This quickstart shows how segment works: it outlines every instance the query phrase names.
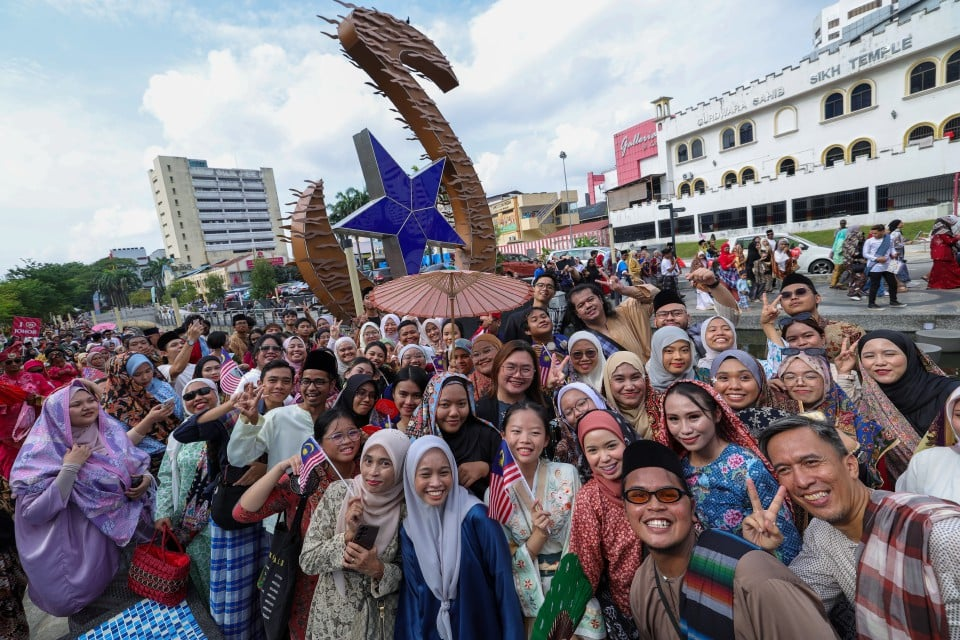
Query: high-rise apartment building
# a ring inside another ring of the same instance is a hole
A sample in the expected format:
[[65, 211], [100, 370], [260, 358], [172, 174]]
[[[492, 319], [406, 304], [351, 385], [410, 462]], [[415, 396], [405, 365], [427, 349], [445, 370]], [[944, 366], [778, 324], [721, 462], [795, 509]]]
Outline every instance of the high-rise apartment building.
[[287, 256], [286, 250], [278, 239], [281, 234], [281, 214], [273, 172], [269, 167], [256, 170], [209, 168], [206, 161], [181, 157], [157, 156], [153, 162], [153, 168], [148, 172], [166, 255], [185, 265], [196, 267], [253, 253], [263, 257]]

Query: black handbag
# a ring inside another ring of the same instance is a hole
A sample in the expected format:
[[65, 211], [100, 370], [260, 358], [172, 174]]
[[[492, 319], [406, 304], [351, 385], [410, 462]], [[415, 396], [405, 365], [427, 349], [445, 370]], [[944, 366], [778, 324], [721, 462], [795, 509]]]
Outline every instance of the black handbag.
[[212, 492], [210, 503], [210, 518], [223, 530], [238, 530], [252, 527], [261, 523], [242, 523], [235, 520], [232, 515], [233, 510], [242, 495], [249, 487], [233, 484], [245, 474], [249, 467], [239, 467], [227, 465], [221, 472]]
[[303, 541], [300, 532], [302, 519], [308, 496], [304, 496], [300, 499], [293, 522], [277, 522], [271, 547], [264, 571], [261, 595], [261, 613], [267, 640], [282, 640], [289, 637], [289, 615], [295, 588], [301, 550]]

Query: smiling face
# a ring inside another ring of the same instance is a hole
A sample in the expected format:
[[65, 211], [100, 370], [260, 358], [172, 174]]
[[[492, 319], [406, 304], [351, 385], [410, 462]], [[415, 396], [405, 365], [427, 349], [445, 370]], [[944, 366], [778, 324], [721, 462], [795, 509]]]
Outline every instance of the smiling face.
[[456, 339], [462, 337], [458, 326], [454, 323], [450, 322], [443, 327], [442, 333], [445, 346], [450, 347]]
[[572, 295], [569, 300], [569, 304], [572, 305], [576, 314], [584, 323], [589, 325], [605, 321], [606, 317], [602, 301], [596, 294], [589, 290], [582, 290]]
[[591, 341], [585, 340], [579, 340], [570, 346], [570, 360], [575, 371], [581, 375], [586, 375], [593, 371], [599, 361], [599, 352], [596, 346]]
[[354, 460], [360, 448], [361, 431], [349, 418], [341, 417], [334, 420], [329, 426], [322, 440], [321, 445], [328, 458], [336, 463], [349, 463]]
[[662, 352], [662, 363], [664, 367], [670, 374], [679, 375], [685, 372], [690, 368], [692, 361], [692, 356], [690, 344], [687, 340], [679, 340], [665, 347]]
[[437, 344], [441, 338], [441, 331], [439, 327], [433, 322], [429, 322], [424, 325], [426, 334], [431, 344]]
[[211, 380], [219, 383], [221, 371], [221, 366], [219, 362], [211, 360], [204, 363], [203, 367], [201, 369], [201, 377]]
[[519, 350], [510, 354], [501, 364], [498, 374], [498, 388], [510, 396], [519, 396], [525, 393], [532, 383], [536, 372], [536, 365], [531, 355], [525, 351]]
[[396, 321], [391, 318], [388, 318], [384, 321], [384, 325], [383, 329], [386, 334], [391, 336], [396, 334], [398, 325]]
[[303, 342], [294, 339], [290, 341], [286, 350], [286, 358], [289, 362], [300, 363], [304, 360], [307, 352]]
[[[692, 542], [694, 536], [693, 523], [694, 512], [692, 498], [685, 494], [675, 503], [662, 503], [653, 495], [646, 504], [639, 505], [624, 501], [627, 519], [636, 535], [652, 551], [663, 553], [679, 551]], [[682, 480], [663, 468], [655, 467], [649, 467], [632, 470], [624, 480], [624, 489], [642, 489], [653, 492], [662, 488], [671, 487], [685, 491], [685, 484]]]
[[535, 281], [533, 286], [534, 292], [534, 302], [539, 306], [547, 307], [555, 294], [556, 290], [553, 279], [547, 277], [542, 277]]
[[538, 309], [534, 309], [527, 315], [527, 331], [532, 338], [544, 341], [550, 339], [553, 334], [553, 323], [548, 313], [544, 310]]
[[494, 359], [499, 351], [494, 345], [484, 341], [481, 341], [474, 345], [472, 351], [472, 358], [475, 369], [488, 377], [492, 376]]
[[[186, 385], [184, 389], [184, 396], [183, 400], [186, 411], [191, 414], [199, 414], [215, 405], [216, 399], [216, 392], [209, 388], [206, 384], [193, 382]], [[190, 394], [195, 394], [189, 400], [185, 397]]]
[[719, 367], [713, 381], [713, 387], [734, 410], [741, 410], [752, 406], [759, 399], [760, 387], [753, 375], [743, 364], [733, 357], [725, 359]]
[[689, 324], [690, 317], [684, 304], [680, 303], [672, 303], [661, 306], [654, 314], [655, 327], [659, 329], [665, 326], [674, 326], [686, 330]]
[[70, 425], [76, 429], [84, 428], [88, 427], [98, 420], [100, 404], [98, 400], [90, 392], [83, 390], [77, 390], [71, 397], [69, 405], [69, 415]]
[[806, 363], [795, 358], [779, 377], [786, 386], [790, 397], [802, 403], [805, 409], [813, 409], [820, 405], [824, 398], [825, 392], [825, 383], [822, 375]]
[[362, 454], [360, 471], [362, 480], [371, 494], [383, 493], [394, 486], [396, 478], [396, 470], [384, 447], [377, 445], [369, 448]]
[[342, 362], [348, 362], [357, 357], [357, 348], [352, 342], [344, 342], [337, 346], [336, 349], [337, 355]]
[[415, 325], [410, 324], [402, 327], [399, 331], [399, 342], [400, 346], [404, 346], [408, 344], [415, 344], [419, 343], [420, 337], [419, 331]]
[[282, 344], [271, 337], [264, 342], [260, 347], [256, 356], [256, 363], [258, 368], [262, 368], [271, 361], [280, 359], [283, 353]]
[[329, 396], [331, 388], [331, 378], [329, 373], [325, 371], [312, 369], [306, 369], [301, 372], [300, 388], [300, 392], [303, 402], [308, 408], [317, 408], [323, 406]]
[[402, 418], [409, 419], [420, 405], [422, 401], [423, 393], [415, 382], [411, 380], [404, 380], [395, 384], [393, 390], [393, 398]]
[[504, 427], [504, 439], [507, 443], [517, 463], [522, 467], [535, 467], [548, 442], [547, 428], [536, 412], [529, 410], [516, 410], [510, 414], [510, 419]]
[[559, 403], [561, 415], [567, 424], [575, 427], [581, 417], [587, 412], [598, 408], [592, 398], [579, 389], [573, 388], [564, 393]]
[[889, 340], [881, 338], [869, 340], [865, 345], [860, 354], [860, 360], [867, 374], [879, 383], [884, 384], [892, 384], [900, 380], [906, 371], [908, 359], [906, 355], [896, 344]]
[[454, 434], [458, 432], [465, 422], [470, 412], [469, 402], [466, 389], [462, 384], [449, 383], [442, 388], [437, 404], [435, 415], [436, 424], [443, 433]]
[[454, 480], [453, 470], [447, 457], [442, 449], [434, 448], [425, 453], [418, 462], [414, 476], [414, 490], [418, 497], [429, 506], [439, 507], [443, 505], [453, 486]]
[[625, 445], [621, 439], [605, 429], [595, 429], [584, 436], [583, 447], [585, 457], [593, 474], [604, 479], [614, 481], [619, 480], [622, 472], [622, 461]]
[[643, 402], [645, 398], [646, 387], [643, 372], [628, 363], [623, 363], [615, 368], [610, 377], [610, 390], [619, 407], [630, 410], [637, 409]]
[[726, 444], [717, 436], [716, 424], [719, 418], [718, 411], [712, 414], [696, 403], [690, 398], [673, 389], [664, 400], [664, 420], [670, 433], [691, 455], [691, 462], [697, 460], [702, 463], [710, 462], [718, 456]]
[[260, 379], [264, 390], [263, 399], [275, 405], [281, 405], [293, 390], [293, 374], [287, 367], [280, 367], [269, 371]]
[[467, 351], [461, 348], [455, 348], [451, 360], [451, 369], [464, 375], [470, 375], [474, 369], [474, 364], [470, 352]]
[[370, 360], [375, 367], [382, 367], [387, 358], [385, 350], [378, 345], [369, 345], [364, 353], [365, 357]]
[[364, 416], [370, 413], [373, 408], [376, 401], [377, 391], [376, 386], [372, 381], [368, 381], [360, 386], [355, 393], [352, 405], [354, 413]]
[[420, 349], [415, 349], [411, 348], [404, 352], [403, 356], [400, 363], [401, 367], [408, 366], [415, 366], [421, 368], [425, 368], [426, 362], [426, 357]]
[[803, 322], [793, 322], [787, 326], [783, 334], [784, 341], [791, 347], [800, 349], [811, 348], [825, 348], [825, 340], [823, 335], [814, 328]]
[[716, 351], [721, 352], [725, 350], [735, 348], [735, 335], [733, 330], [730, 326], [727, 321], [722, 318], [714, 318], [708, 324], [705, 333], [705, 338], [706, 346]]
[[367, 344], [371, 342], [378, 341], [380, 338], [380, 331], [376, 327], [368, 326], [363, 330], [362, 337], [364, 344]]

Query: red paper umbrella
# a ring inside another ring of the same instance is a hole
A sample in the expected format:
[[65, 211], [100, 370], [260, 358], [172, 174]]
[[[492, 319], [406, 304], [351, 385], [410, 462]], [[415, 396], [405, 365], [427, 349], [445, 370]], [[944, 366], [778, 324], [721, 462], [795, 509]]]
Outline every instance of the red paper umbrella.
[[371, 295], [374, 305], [379, 309], [401, 315], [411, 315], [421, 317], [435, 317], [442, 316], [450, 318], [472, 317], [515, 309], [533, 297], [532, 287], [524, 281], [485, 272], [446, 270], [405, 276], [375, 287]]

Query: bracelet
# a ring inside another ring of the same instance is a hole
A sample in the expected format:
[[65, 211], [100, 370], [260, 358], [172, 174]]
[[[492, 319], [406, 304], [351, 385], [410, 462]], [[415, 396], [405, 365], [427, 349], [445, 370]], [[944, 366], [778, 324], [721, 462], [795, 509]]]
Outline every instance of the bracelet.
[[712, 284], [707, 286], [708, 289], [714, 289], [720, 286], [720, 282], [719, 279], [715, 279], [715, 282]]

